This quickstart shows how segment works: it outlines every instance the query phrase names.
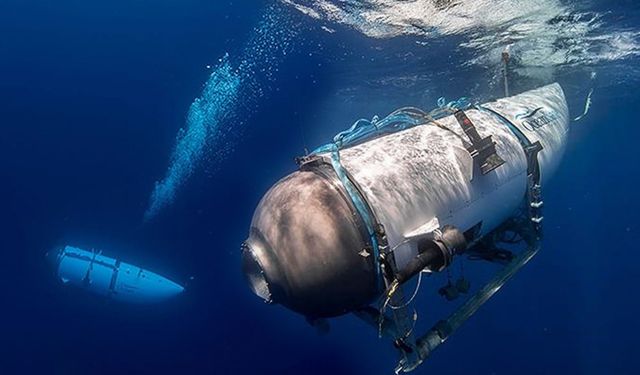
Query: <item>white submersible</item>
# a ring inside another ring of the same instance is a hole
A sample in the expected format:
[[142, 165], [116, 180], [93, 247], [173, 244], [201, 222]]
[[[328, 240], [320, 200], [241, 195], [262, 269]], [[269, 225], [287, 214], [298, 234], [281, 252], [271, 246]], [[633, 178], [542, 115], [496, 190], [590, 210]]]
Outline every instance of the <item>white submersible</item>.
[[[418, 365], [535, 254], [539, 245], [542, 216], [541, 188], [556, 169], [564, 151], [568, 130], [569, 114], [563, 91], [557, 83], [481, 105], [454, 102], [428, 113], [412, 108], [400, 109], [383, 120], [359, 121], [350, 129], [337, 135], [333, 142], [300, 159], [300, 169], [279, 181], [263, 197], [254, 214], [249, 237], [242, 247], [243, 269], [253, 291], [267, 302], [281, 304], [313, 320], [352, 313], [379, 327], [392, 338], [401, 355], [397, 371], [410, 371]], [[389, 315], [384, 310], [389, 301], [403, 306], [402, 284], [420, 272], [438, 272], [449, 266], [455, 257], [463, 254], [473, 255], [488, 261], [502, 260], [506, 265], [489, 283], [472, 295], [460, 309], [420, 337], [406, 327], [409, 313], [398, 308]], [[518, 253], [496, 250], [508, 231], [526, 243], [526, 250]]]

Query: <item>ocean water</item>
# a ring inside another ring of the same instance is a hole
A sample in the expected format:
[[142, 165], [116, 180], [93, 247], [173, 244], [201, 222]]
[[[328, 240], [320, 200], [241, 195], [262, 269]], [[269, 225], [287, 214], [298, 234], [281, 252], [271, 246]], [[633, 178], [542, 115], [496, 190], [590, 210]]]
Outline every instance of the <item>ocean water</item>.
[[[480, 102], [502, 96], [501, 54], [506, 48], [512, 56], [509, 72], [511, 91], [517, 93], [556, 81], [563, 85], [573, 118], [584, 112], [586, 96], [593, 89], [589, 114], [572, 124], [565, 159], [549, 184], [545, 186], [545, 237], [541, 253], [414, 373], [420, 374], [637, 374], [640, 364], [636, 339], [640, 333], [638, 288], [640, 253], [637, 141], [640, 135], [636, 112], [640, 105], [640, 5], [637, 1], [483, 0], [362, 1], [312, 0], [252, 1], [71, 1], [3, 0], [0, 4], [0, 215], [1, 221], [0, 374], [391, 374], [397, 359], [393, 346], [356, 318], [347, 316], [332, 320], [330, 334], [320, 335], [301, 317], [279, 306], [267, 306], [251, 293], [240, 271], [240, 243], [246, 238], [253, 210], [270, 185], [296, 168], [293, 158], [326, 142], [357, 119], [386, 114], [407, 104], [430, 110], [441, 96], [451, 100], [465, 95]], [[152, 306], [123, 305], [60, 284], [43, 254], [64, 244], [96, 249], [187, 284], [187, 292], [172, 300]], [[432, 296], [440, 285], [422, 286], [419, 298]], [[429, 320], [438, 318], [428, 309], [420, 314]]]

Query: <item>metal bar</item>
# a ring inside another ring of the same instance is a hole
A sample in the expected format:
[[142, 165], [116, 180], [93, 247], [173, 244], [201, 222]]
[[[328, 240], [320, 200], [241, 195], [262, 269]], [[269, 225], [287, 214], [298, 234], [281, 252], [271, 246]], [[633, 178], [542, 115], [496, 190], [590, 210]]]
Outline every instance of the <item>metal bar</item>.
[[510, 58], [510, 56], [508, 50], [506, 50], [502, 52], [503, 72], [504, 87], [505, 97], [509, 97], [510, 92], [509, 88], [508, 75], [508, 66]]
[[489, 299], [527, 263], [536, 255], [540, 247], [539, 242], [536, 242], [518, 256], [510, 263], [497, 273], [494, 278], [467, 300], [464, 304], [445, 320], [438, 323], [426, 334], [417, 340], [417, 346], [420, 355], [421, 361], [410, 367], [402, 367], [401, 370], [405, 372], [412, 371], [440, 345], [444, 342]]

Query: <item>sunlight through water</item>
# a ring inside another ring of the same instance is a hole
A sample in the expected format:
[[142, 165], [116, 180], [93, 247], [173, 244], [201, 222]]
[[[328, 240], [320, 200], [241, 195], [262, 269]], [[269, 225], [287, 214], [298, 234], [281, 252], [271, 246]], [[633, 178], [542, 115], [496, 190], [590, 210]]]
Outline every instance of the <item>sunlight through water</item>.
[[556, 0], [415, 0], [406, 1], [384, 0], [344, 1], [328, 0], [280, 0], [285, 4], [294, 8], [308, 17], [329, 25], [339, 25], [356, 30], [371, 38], [383, 39], [401, 36], [413, 36], [416, 42], [428, 49], [434, 40], [451, 35], [458, 35], [464, 37], [458, 46], [474, 52], [474, 57], [462, 64], [488, 66], [499, 60], [501, 53], [508, 45], [517, 57], [520, 73], [524, 75], [540, 74], [539, 69], [551, 67], [584, 65], [613, 61], [640, 55], [640, 32], [610, 19], [610, 13], [585, 9], [581, 3]]

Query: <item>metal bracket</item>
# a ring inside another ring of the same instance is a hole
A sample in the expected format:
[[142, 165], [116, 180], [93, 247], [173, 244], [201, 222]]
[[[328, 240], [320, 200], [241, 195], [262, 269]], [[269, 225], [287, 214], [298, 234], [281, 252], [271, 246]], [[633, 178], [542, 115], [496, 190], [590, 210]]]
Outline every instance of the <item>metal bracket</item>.
[[505, 161], [496, 153], [495, 143], [490, 135], [484, 138], [480, 136], [477, 130], [471, 121], [462, 110], [457, 110], [454, 114], [456, 119], [471, 142], [471, 145], [467, 147], [467, 150], [475, 162], [479, 164], [481, 171], [483, 175], [488, 173], [505, 163]]

